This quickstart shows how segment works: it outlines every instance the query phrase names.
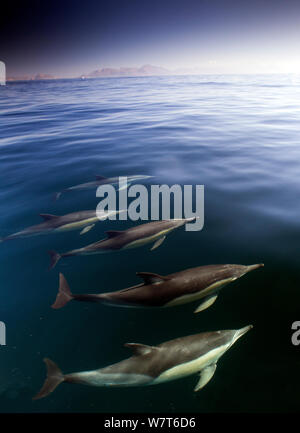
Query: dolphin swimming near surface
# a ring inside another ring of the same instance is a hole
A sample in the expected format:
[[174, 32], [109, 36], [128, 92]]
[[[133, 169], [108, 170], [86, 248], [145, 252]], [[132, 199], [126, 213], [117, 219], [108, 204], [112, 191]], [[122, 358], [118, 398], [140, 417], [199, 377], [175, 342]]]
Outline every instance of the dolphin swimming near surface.
[[41, 390], [33, 399], [39, 399], [45, 397], [55, 390], [58, 385], [63, 382], [102, 387], [106, 386], [121, 387], [154, 385], [182, 378], [193, 374], [200, 373], [200, 377], [194, 391], [199, 391], [210, 381], [214, 374], [219, 358], [242, 336], [254, 326], [249, 325], [237, 330], [227, 330], [207, 332], [179, 338], [165, 342], [157, 346], [149, 346], [141, 344], [131, 343], [124, 344], [134, 352], [131, 357], [122, 361], [100, 369], [68, 374], [64, 375], [55, 363], [49, 359], [44, 358], [47, 368], [47, 377]]
[[104, 211], [101, 213], [95, 210], [89, 210], [87, 211], [79, 211], [60, 216], [51, 214], [40, 214], [44, 222], [27, 228], [21, 231], [0, 239], [0, 242], [20, 238], [51, 233], [54, 232], [60, 232], [81, 229], [81, 234], [88, 232], [100, 220], [104, 220], [108, 217], [119, 213], [123, 211]]
[[139, 247], [149, 243], [155, 242], [151, 250], [158, 248], [163, 242], [169, 232], [189, 222], [195, 221], [196, 217], [191, 218], [156, 221], [139, 225], [123, 231], [106, 231], [107, 238], [101, 240], [81, 248], [72, 250], [66, 253], [60, 254], [53, 250], [49, 252], [51, 259], [50, 269], [52, 269], [62, 257], [97, 254]]
[[[96, 189], [101, 185], [111, 184], [109, 185], [119, 185], [119, 177], [111, 177], [107, 178], [103, 176], [97, 175], [95, 180], [77, 185], [69, 187], [61, 191], [56, 193], [55, 198], [57, 201], [63, 193], [73, 191], [92, 189]], [[127, 184], [121, 184], [119, 190], [124, 189], [128, 187], [134, 182], [151, 178], [154, 176], [140, 175], [135, 175], [131, 176], [122, 176], [127, 178]]]
[[70, 290], [69, 286], [63, 274], [60, 273], [59, 283], [59, 291], [55, 302], [51, 308], [58, 309], [62, 307], [72, 300], [78, 301], [97, 302], [102, 302], [112, 305], [138, 307], [170, 307], [201, 300], [200, 306], [193, 312], [197, 313], [204, 310], [212, 305], [215, 301], [221, 288], [251, 271], [265, 265], [257, 264], [247, 266], [230, 264], [224, 265], [211, 265], [192, 268], [165, 276], [147, 272], [140, 272], [136, 274], [143, 279], [143, 283], [123, 290], [112, 292], [97, 294], [73, 294]]

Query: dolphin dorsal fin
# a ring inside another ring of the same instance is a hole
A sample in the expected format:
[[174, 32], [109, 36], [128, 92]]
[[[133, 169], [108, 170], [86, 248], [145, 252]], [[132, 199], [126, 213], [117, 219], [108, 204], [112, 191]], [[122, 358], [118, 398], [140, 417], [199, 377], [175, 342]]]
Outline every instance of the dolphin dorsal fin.
[[122, 234], [124, 232], [122, 231], [110, 230], [112, 231], [107, 231], [105, 232], [108, 238], [113, 238], [118, 236]]
[[123, 346], [130, 348], [135, 356], [144, 355], [145, 355], [153, 351], [158, 349], [154, 346], [150, 346], [142, 344], [134, 343], [127, 343]]
[[42, 217], [45, 221], [48, 221], [52, 219], [57, 218], [58, 216], [50, 214], [39, 214], [41, 218]]
[[108, 178], [105, 177], [100, 175], [96, 175], [96, 180], [104, 180]]
[[158, 274], [146, 272], [137, 272], [136, 275], [143, 279], [145, 285], [150, 284], [155, 284], [160, 283], [169, 279], [168, 277], [162, 276]]

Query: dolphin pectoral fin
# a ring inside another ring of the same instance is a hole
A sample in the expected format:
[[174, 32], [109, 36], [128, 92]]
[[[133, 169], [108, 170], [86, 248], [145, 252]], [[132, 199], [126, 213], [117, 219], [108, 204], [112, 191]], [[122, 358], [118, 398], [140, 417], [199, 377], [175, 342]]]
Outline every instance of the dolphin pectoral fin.
[[212, 364], [203, 369], [200, 373], [200, 378], [195, 388], [194, 389], [195, 392], [199, 391], [201, 389], [210, 381], [214, 374], [217, 366], [217, 364], [213, 363], [215, 364]]
[[166, 238], [166, 236], [163, 236], [157, 240], [151, 248], [150, 251], [152, 251], [156, 249], [163, 243]]
[[93, 225], [89, 225], [83, 228], [83, 229], [80, 233], [80, 235], [84, 234], [91, 230], [95, 225], [96, 224], [91, 224]]
[[198, 313], [202, 311], [203, 311], [211, 306], [216, 300], [218, 296], [219, 295], [212, 295], [214, 296], [210, 296], [203, 299], [205, 300], [198, 306], [194, 312], [194, 313]]
[[120, 191], [125, 190], [132, 184], [130, 183], [120, 183], [120, 188], [117, 190]]

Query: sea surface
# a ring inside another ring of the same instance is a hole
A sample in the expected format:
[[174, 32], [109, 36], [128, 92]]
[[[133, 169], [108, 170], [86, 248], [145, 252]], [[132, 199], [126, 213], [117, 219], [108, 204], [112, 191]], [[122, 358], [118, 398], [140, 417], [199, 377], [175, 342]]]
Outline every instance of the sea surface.
[[[49, 261], [48, 250], [67, 251], [101, 239], [109, 229], [121, 230], [139, 223], [127, 221], [99, 222], [94, 229], [81, 236], [78, 231], [9, 241], [0, 244], [0, 320], [6, 323], [7, 346], [0, 346], [0, 412], [299, 412], [300, 347], [291, 344], [292, 323], [300, 318], [300, 77], [291, 75], [149, 77], [17, 82], [0, 87], [0, 236], [5, 236], [41, 221], [40, 213], [63, 214], [79, 210], [94, 209], [99, 201], [94, 190], [67, 193], [56, 202], [52, 199], [56, 192], [73, 185], [94, 180], [96, 175], [111, 176], [143, 174], [155, 176], [150, 181], [155, 184], [205, 185], [205, 223], [202, 231], [188, 232], [181, 228], [171, 233], [159, 248], [151, 253], [150, 246], [123, 252], [62, 260], [53, 271], [48, 271]], [[131, 355], [123, 343], [134, 342], [155, 345], [171, 339], [204, 331], [239, 328], [251, 323], [255, 327], [231, 348], [219, 361], [215, 375], [209, 384], [197, 394], [193, 390], [199, 378], [194, 376], [157, 386], [133, 388], [99, 388], [62, 384], [47, 399], [31, 401], [45, 379], [44, 356], [53, 359], [65, 373], [100, 368]], [[75, 293], [97, 293], [125, 288], [139, 282], [136, 272], [146, 271], [165, 274], [200, 265], [224, 263], [250, 264], [262, 262], [266, 265], [224, 288], [213, 306], [199, 314], [192, 314], [198, 303], [167, 309], [152, 310], [121, 308], [75, 302], [57, 311], [50, 308], [56, 296], [59, 272], [63, 272]]]

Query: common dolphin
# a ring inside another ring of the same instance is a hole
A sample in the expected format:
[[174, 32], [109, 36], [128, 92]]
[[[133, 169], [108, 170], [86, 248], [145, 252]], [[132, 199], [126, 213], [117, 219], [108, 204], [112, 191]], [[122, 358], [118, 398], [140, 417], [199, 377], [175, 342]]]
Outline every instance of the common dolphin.
[[20, 238], [37, 235], [47, 234], [53, 232], [71, 231], [72, 230], [82, 229], [81, 234], [84, 234], [94, 227], [95, 223], [101, 220], [105, 220], [109, 216], [115, 215], [123, 211], [104, 211], [100, 212], [95, 210], [89, 210], [85, 211], [79, 211], [60, 216], [51, 214], [40, 214], [44, 221], [44, 222], [27, 228], [21, 231], [0, 239], [0, 242]]
[[231, 264], [224, 265], [211, 265], [192, 268], [164, 276], [153, 273], [145, 272], [138, 272], [137, 275], [143, 279], [143, 283], [119, 291], [97, 294], [73, 294], [70, 290], [69, 286], [63, 274], [60, 273], [59, 286], [59, 291], [55, 303], [51, 306], [55, 309], [61, 308], [67, 303], [72, 300], [94, 302], [102, 302], [114, 305], [138, 307], [169, 307], [196, 301], [201, 299], [201, 303], [194, 312], [197, 313], [204, 310], [212, 305], [215, 301], [221, 288], [233, 281], [239, 278], [248, 272], [263, 266], [263, 264], [257, 264], [248, 266]]
[[[63, 193], [73, 191], [92, 189], [95, 189], [101, 185], [107, 185], [105, 184], [115, 185], [119, 185], [119, 181], [120, 177], [107, 177], [109, 178], [103, 176], [97, 175], [95, 180], [90, 182], [84, 183], [69, 187], [55, 194], [55, 199], [58, 200]], [[121, 176], [127, 179], [127, 183], [121, 184], [119, 190], [125, 189], [130, 186], [131, 183], [151, 178], [154, 176], [140, 175], [134, 175], [132, 176]]]
[[107, 238], [101, 240], [81, 248], [72, 250], [66, 253], [60, 254], [53, 250], [49, 252], [51, 259], [50, 270], [54, 267], [60, 258], [64, 257], [80, 255], [87, 255], [103, 253], [139, 247], [149, 243], [155, 242], [151, 250], [158, 248], [163, 242], [167, 234], [172, 230], [196, 219], [196, 217], [191, 218], [166, 220], [150, 222], [145, 224], [138, 225], [129, 229], [122, 231], [106, 231]]
[[199, 391], [210, 381], [216, 369], [218, 359], [242, 336], [251, 329], [252, 324], [237, 330], [227, 330], [207, 332], [179, 338], [165, 342], [157, 346], [149, 346], [141, 344], [131, 343], [124, 344], [134, 352], [131, 357], [122, 361], [100, 369], [68, 374], [64, 375], [57, 365], [48, 358], [43, 359], [47, 367], [47, 377], [41, 390], [33, 399], [39, 399], [47, 396], [62, 382], [82, 384], [93, 386], [111, 386], [120, 387], [154, 385], [188, 376], [193, 374], [200, 373], [200, 378], [193, 391]]

